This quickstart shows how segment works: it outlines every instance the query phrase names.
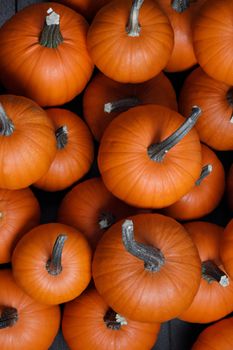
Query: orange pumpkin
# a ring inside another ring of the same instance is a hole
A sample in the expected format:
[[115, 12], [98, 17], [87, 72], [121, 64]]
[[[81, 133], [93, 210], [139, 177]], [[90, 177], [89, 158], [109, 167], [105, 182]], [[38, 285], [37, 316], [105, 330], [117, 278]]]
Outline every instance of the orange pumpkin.
[[176, 94], [168, 78], [162, 73], [162, 72], [154, 78], [144, 83], [138, 84], [122, 84], [112, 80], [100, 73], [95, 76], [85, 91], [83, 99], [83, 109], [84, 117], [90, 128], [95, 138], [99, 141], [101, 138], [105, 129], [114, 118], [122, 112], [139, 105], [150, 104], [158, 104], [166, 106], [172, 109], [177, 110]]
[[92, 164], [94, 156], [94, 150], [92, 138], [89, 130], [84, 122], [75, 114], [65, 109], [53, 108], [46, 111], [49, 118], [53, 121], [57, 143], [57, 151], [54, 159], [47, 173], [34, 184], [35, 186], [47, 191], [58, 191], [66, 188], [85, 175], [90, 168]]
[[233, 280], [233, 219], [231, 219], [225, 228], [221, 241], [220, 250], [221, 259], [223, 263], [223, 265], [226, 271]]
[[171, 26], [167, 17], [160, 9], [154, 0], [148, 0], [143, 3], [143, 0], [134, 0], [132, 5], [132, 0], [114, 0], [102, 8], [95, 17], [88, 31], [87, 42], [90, 53], [93, 61], [100, 71], [113, 80], [124, 83], [137, 83], [146, 81], [157, 75], [166, 65], [172, 52], [173, 44], [173, 32]]
[[233, 211], [233, 164], [232, 164], [227, 175], [227, 186], [226, 184], [227, 192], [228, 202], [230, 210]]
[[27, 96], [43, 106], [48, 106], [61, 105], [71, 100], [82, 91], [90, 78], [93, 70], [93, 64], [88, 54], [86, 43], [86, 37], [88, 28], [88, 24], [82, 16], [65, 6], [53, 2], [47, 3], [32, 4], [20, 11], [4, 24], [0, 30], [0, 44], [1, 48], [0, 59], [1, 80], [4, 86], [11, 92], [15, 94]]
[[86, 18], [90, 20], [93, 18], [100, 8], [104, 6], [106, 4], [112, 0], [109, 0], [63, 0], [58, 0], [58, 2], [63, 3], [63, 4], [72, 8], [79, 13], [80, 13]]

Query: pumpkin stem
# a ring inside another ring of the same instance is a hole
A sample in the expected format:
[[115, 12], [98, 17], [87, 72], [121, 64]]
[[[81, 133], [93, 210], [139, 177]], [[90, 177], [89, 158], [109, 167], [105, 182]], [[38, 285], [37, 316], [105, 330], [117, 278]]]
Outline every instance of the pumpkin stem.
[[140, 35], [141, 27], [139, 23], [139, 15], [140, 9], [144, 1], [145, 0], [133, 0], [133, 4], [132, 5], [128, 22], [126, 29], [126, 33], [131, 37], [137, 37]]
[[171, 6], [176, 12], [181, 13], [188, 9], [190, 5], [190, 0], [172, 0], [171, 5]]
[[109, 308], [104, 317], [104, 321], [107, 327], [108, 328], [114, 330], [119, 330], [123, 325], [127, 325], [128, 324], [125, 318], [118, 314], [113, 310], [110, 308]]
[[117, 101], [109, 102], [105, 104], [104, 105], [104, 112], [108, 113], [117, 112], [122, 112], [128, 110], [128, 109], [139, 105], [140, 104], [140, 100], [136, 97], [128, 97], [130, 98], [121, 99]]
[[40, 45], [49, 48], [57, 48], [64, 40], [60, 31], [60, 15], [59, 15], [55, 12], [54, 12], [52, 8], [47, 9], [47, 14], [44, 26], [41, 33], [39, 41]]
[[151, 159], [152, 160], [158, 162], [162, 162], [167, 152], [186, 136], [187, 134], [194, 126], [202, 112], [200, 108], [198, 106], [194, 106], [192, 109], [191, 115], [184, 122], [176, 131], [160, 143], [154, 144], [148, 147], [148, 154]]
[[133, 221], [131, 220], [125, 220], [122, 226], [122, 237], [123, 243], [127, 251], [134, 256], [144, 261], [144, 265], [145, 269], [151, 272], [155, 272], [159, 271], [162, 266], [163, 266], [165, 262], [165, 258], [163, 254], [160, 250], [155, 247], [147, 245], [143, 243], [136, 242], [134, 238], [134, 232]]
[[60, 234], [57, 238], [53, 247], [52, 256], [51, 254], [51, 259], [49, 259], [46, 265], [46, 270], [47, 268], [48, 273], [55, 276], [61, 273], [62, 269], [61, 258], [62, 260], [62, 254], [65, 242], [68, 237], [64, 234]]
[[13, 133], [14, 129], [14, 125], [12, 121], [7, 115], [4, 109], [2, 104], [0, 102], [0, 136], [9, 136]]
[[208, 260], [209, 261], [202, 262], [202, 277], [209, 283], [211, 283], [215, 281], [219, 283], [222, 287], [226, 287], [230, 284], [228, 276], [212, 261]]
[[14, 326], [14, 325], [18, 320], [18, 314], [17, 309], [16, 309], [12, 307], [4, 307], [4, 308], [1, 314], [0, 321], [0, 329], [6, 328]]
[[110, 212], [104, 212], [100, 214], [98, 223], [101, 230], [102, 229], [106, 229], [113, 225], [116, 221], [116, 219], [114, 215]]
[[55, 133], [57, 143], [57, 147], [58, 149], [62, 149], [65, 148], [65, 147], [68, 142], [68, 129], [66, 125], [65, 125], [58, 128]]
[[213, 168], [214, 167], [210, 164], [203, 166], [202, 169], [201, 174], [197, 181], [196, 180], [195, 185], [199, 186], [206, 177], [212, 172]]

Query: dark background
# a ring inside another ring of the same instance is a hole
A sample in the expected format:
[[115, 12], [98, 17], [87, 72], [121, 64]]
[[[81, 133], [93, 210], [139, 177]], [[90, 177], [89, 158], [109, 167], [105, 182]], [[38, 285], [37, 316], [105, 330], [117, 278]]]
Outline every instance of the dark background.
[[[194, 342], [198, 335], [207, 325], [193, 324], [186, 323], [176, 319], [171, 321], [167, 322], [162, 325], [158, 340], [152, 350], [190, 350]], [[69, 189], [54, 193], [49, 193], [32, 188], [39, 201], [41, 206], [42, 216], [41, 223], [54, 222], [56, 219], [56, 215], [57, 209], [62, 199]], [[30, 4], [34, 3], [43, 2], [36, 0], [0, 0], [0, 26], [17, 11]], [[212, 222], [220, 225], [225, 226], [232, 216], [227, 208], [226, 199], [225, 195], [218, 208], [212, 213], [206, 217], [202, 218], [201, 220]], [[178, 96], [181, 87], [185, 78], [189, 72], [185, 72], [178, 74], [167, 74], [174, 86]], [[227, 172], [233, 159], [233, 152], [216, 152], [224, 166]], [[82, 107], [81, 103], [82, 99], [82, 94], [64, 107], [78, 113], [82, 117]], [[53, 344], [49, 350], [67, 350], [68, 348], [64, 341], [64, 340], [60, 331]], [[95, 161], [90, 171], [81, 181], [94, 176], [98, 175], [98, 170], [95, 156]], [[98, 151], [98, 145], [96, 142], [96, 155]], [[0, 92], [2, 93], [6, 92], [1, 87]], [[131, 349], [123, 349], [127, 350]]]

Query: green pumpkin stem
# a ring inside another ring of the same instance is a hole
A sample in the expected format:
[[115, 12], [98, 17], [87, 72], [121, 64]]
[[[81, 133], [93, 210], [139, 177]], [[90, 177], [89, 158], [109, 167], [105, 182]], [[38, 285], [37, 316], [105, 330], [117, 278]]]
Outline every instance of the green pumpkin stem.
[[171, 6], [176, 12], [181, 13], [188, 9], [190, 5], [191, 0], [172, 0], [171, 5]]
[[203, 166], [202, 169], [201, 174], [197, 181], [196, 180], [195, 185], [199, 186], [206, 177], [212, 172], [213, 168], [214, 167], [210, 164]]
[[4, 109], [2, 104], [0, 102], [0, 136], [8, 136], [12, 135], [12, 134], [14, 130], [14, 125], [12, 121], [7, 115]]
[[17, 309], [16, 309], [12, 307], [4, 307], [0, 317], [0, 329], [2, 329], [14, 326], [17, 321], [18, 321], [18, 314]]
[[99, 221], [98, 222], [100, 229], [106, 229], [113, 225], [116, 221], [116, 219], [114, 215], [110, 212], [105, 211], [107, 212], [102, 212], [99, 217]]
[[128, 36], [132, 37], [136, 37], [140, 36], [141, 27], [139, 23], [139, 15], [140, 9], [144, 1], [145, 0], [133, 0], [133, 4], [132, 5], [128, 22], [126, 29], [126, 32]]
[[148, 147], [148, 154], [151, 160], [158, 162], [162, 162], [167, 152], [173, 147], [188, 134], [189, 131], [193, 128], [196, 123], [202, 112], [200, 108], [198, 106], [194, 106], [192, 109], [191, 115], [184, 122], [176, 131], [160, 143], [154, 144]]
[[143, 243], [136, 242], [134, 238], [134, 232], [133, 221], [131, 220], [125, 220], [122, 226], [122, 240], [126, 250], [131, 254], [141, 260], [144, 261], [144, 265], [145, 269], [151, 272], [155, 272], [159, 271], [162, 266], [163, 266], [165, 262], [165, 258], [163, 254], [160, 250], [155, 247], [147, 245]]
[[49, 48], [57, 48], [64, 40], [60, 31], [60, 15], [54, 12], [52, 8], [47, 9], [47, 14], [44, 26], [41, 33], [39, 41], [40, 45]]
[[112, 330], [119, 330], [123, 325], [127, 325], [127, 322], [125, 318], [118, 314], [113, 310], [110, 308], [109, 308], [106, 313], [104, 317], [104, 321], [106, 325], [106, 327]]
[[47, 268], [48, 273], [55, 276], [61, 273], [62, 269], [62, 264], [61, 262], [62, 258], [62, 254], [64, 246], [64, 244], [68, 237], [64, 234], [60, 234], [57, 238], [53, 247], [51, 258], [52, 259], [49, 259], [46, 265], [46, 270]]
[[225, 272], [220, 269], [213, 261], [208, 260], [203, 262], [202, 263], [202, 278], [204, 278], [208, 283], [217, 282], [223, 287], [227, 287], [229, 284], [229, 279]]
[[66, 125], [65, 125], [58, 128], [55, 133], [57, 144], [57, 148], [60, 149], [64, 149], [68, 142], [68, 129]]
[[113, 112], [122, 112], [127, 110], [140, 104], [140, 100], [136, 97], [132, 97], [122, 99], [104, 104], [104, 112], [109, 114]]

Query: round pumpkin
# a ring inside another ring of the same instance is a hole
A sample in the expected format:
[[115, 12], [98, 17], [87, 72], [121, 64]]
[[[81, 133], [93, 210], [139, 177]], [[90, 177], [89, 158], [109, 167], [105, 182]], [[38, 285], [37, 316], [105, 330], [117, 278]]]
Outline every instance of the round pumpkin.
[[226, 186], [227, 192], [226, 190], [227, 194], [229, 207], [232, 212], [233, 210], [233, 164], [232, 164], [228, 172], [227, 177], [227, 182]]
[[39, 224], [40, 216], [40, 207], [38, 202], [36, 198], [30, 189], [26, 188], [27, 189], [15, 190], [0, 190], [0, 259], [0, 264], [10, 262], [12, 252], [17, 242], [23, 234], [27, 232], [35, 226]]
[[163, 322], [176, 317], [189, 307], [198, 289], [201, 276], [201, 270], [200, 259], [196, 248], [190, 237], [182, 225], [171, 218], [156, 214], [139, 214], [124, 221], [120, 221], [110, 227], [100, 241], [95, 251], [92, 268], [95, 285], [97, 290], [111, 308], [130, 319], [143, 322]]
[[223, 265], [226, 271], [233, 280], [233, 219], [231, 219], [225, 228], [220, 244], [220, 254]]
[[53, 2], [43, 3], [29, 5], [16, 14], [1, 27], [0, 32], [0, 44], [1, 48], [0, 59], [1, 80], [4, 86], [12, 93], [29, 97], [42, 106], [53, 106], [61, 105], [71, 100], [83, 90], [91, 76], [93, 69], [93, 64], [87, 51], [86, 40], [88, 25], [84, 18], [76, 12], [65, 6]]
[[115, 196], [132, 205], [144, 208], [158, 208], [165, 207], [175, 202], [190, 190], [194, 185], [201, 172], [201, 147], [197, 133], [194, 129], [190, 131], [200, 114], [200, 108], [194, 108], [188, 121], [183, 118], [180, 114], [165, 107], [156, 105], [149, 105], [132, 108], [123, 113], [113, 120], [106, 130], [101, 140], [98, 157], [99, 168], [104, 182], [106, 186]]
[[54, 157], [56, 152], [56, 140], [54, 134], [54, 129], [52, 123], [49, 119], [44, 111], [34, 102], [28, 98], [11, 95], [0, 95], [0, 163], [1, 165], [0, 170], [1, 188], [13, 190], [27, 187], [36, 181], [47, 172]]
[[91, 250], [85, 238], [80, 232], [69, 226], [57, 223], [51, 223], [38, 226], [24, 235], [17, 245], [13, 253], [12, 259], [13, 273], [15, 279], [19, 286], [30, 296], [39, 302], [49, 305], [60, 304], [75, 298], [82, 293], [89, 283], [91, 278]]
[[113, 80], [124, 83], [138, 83], [146, 81], [157, 75], [166, 65], [172, 52], [173, 44], [173, 31], [168, 19], [159, 7], [154, 0], [148, 0], [144, 2], [141, 0], [134, 0], [132, 5], [132, 0], [114, 0], [102, 8], [96, 15], [88, 31], [87, 42], [90, 54], [94, 63], [100, 71]]
[[80, 13], [86, 18], [90, 20], [92, 20], [95, 15], [101, 7], [102, 7], [106, 4], [112, 0], [109, 0], [63, 0], [59, 0], [57, 1], [63, 4], [72, 8], [79, 13]]
[[127, 319], [123, 316], [118, 314], [111, 309], [95, 289], [92, 289], [84, 292], [81, 296], [70, 302], [65, 305], [62, 323], [62, 329], [64, 337], [68, 345], [71, 350], [111, 350], [120, 349], [143, 350], [149, 350], [152, 348], [156, 341], [160, 327], [160, 325], [156, 323], [146, 323], [138, 322]]
[[44, 350], [50, 347], [59, 329], [60, 321], [60, 310], [58, 306], [47, 306], [37, 302], [22, 291], [16, 284], [10, 270], [5, 269], [0, 271], [0, 283], [3, 287], [0, 291], [0, 348], [3, 350], [16, 350], [20, 349], [27, 350]]
[[104, 131], [113, 119], [122, 112], [139, 105], [150, 104], [158, 104], [166, 106], [172, 109], [177, 110], [176, 94], [172, 85], [167, 77], [162, 72], [154, 78], [144, 83], [138, 84], [124, 84], [116, 82], [101, 73], [97, 74], [90, 83], [85, 91], [83, 99], [83, 109], [84, 117], [92, 132], [95, 138], [99, 141], [102, 136]]
[[233, 150], [233, 110], [232, 112], [233, 104], [233, 90], [232, 86], [217, 81], [208, 76], [201, 68], [197, 68], [187, 77], [181, 90], [179, 101], [179, 109], [183, 115], [187, 115], [194, 103], [201, 107], [204, 115], [197, 121], [196, 128], [202, 142], [217, 150]]
[[81, 118], [80, 118], [74, 113], [64, 109], [52, 108], [46, 111], [48, 116], [52, 121], [54, 125], [57, 144], [57, 151], [54, 159], [47, 173], [34, 184], [38, 188], [48, 191], [58, 191], [68, 187], [87, 173], [92, 164], [94, 156], [94, 148], [91, 134], [88, 128]]

